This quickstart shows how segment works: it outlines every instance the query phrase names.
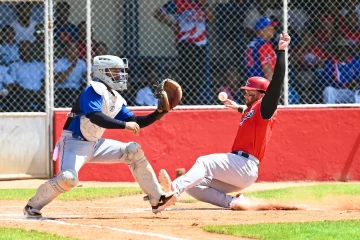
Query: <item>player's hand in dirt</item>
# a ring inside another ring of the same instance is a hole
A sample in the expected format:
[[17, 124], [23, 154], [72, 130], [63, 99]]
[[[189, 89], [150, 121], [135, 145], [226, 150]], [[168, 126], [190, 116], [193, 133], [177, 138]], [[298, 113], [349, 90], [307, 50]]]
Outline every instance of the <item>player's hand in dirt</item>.
[[133, 134], [137, 136], [138, 135], [140, 130], [140, 126], [135, 122], [126, 122], [126, 124], [125, 129], [129, 131], [133, 132]]

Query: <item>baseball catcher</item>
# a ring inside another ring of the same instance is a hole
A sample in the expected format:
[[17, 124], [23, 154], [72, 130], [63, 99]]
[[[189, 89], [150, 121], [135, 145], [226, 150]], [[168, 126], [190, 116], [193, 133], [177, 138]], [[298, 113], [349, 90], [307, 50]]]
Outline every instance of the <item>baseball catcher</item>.
[[[149, 197], [152, 210], [155, 214], [176, 200], [173, 192], [164, 192], [159, 184], [153, 169], [145, 155], [141, 145], [135, 142], [123, 142], [102, 138], [105, 129], [125, 129], [138, 135], [141, 128], [151, 125], [163, 116], [181, 101], [181, 87], [175, 82], [168, 79], [163, 81], [159, 89], [159, 106], [154, 112], [144, 116], [136, 116], [127, 108], [125, 99], [116, 91], [127, 89], [127, 73], [128, 63], [126, 59], [108, 55], [94, 57], [94, 79], [79, 96], [75, 102], [64, 126], [61, 137], [57, 144], [54, 153], [59, 152], [60, 171], [57, 176], [41, 185], [34, 196], [29, 200], [23, 211], [25, 216], [31, 218], [42, 218], [41, 209], [62, 193], [67, 192], [78, 185], [78, 174], [83, 165], [87, 162], [122, 162], [128, 165], [134, 177], [142, 189]], [[58, 158], [55, 153], [54, 159]]]

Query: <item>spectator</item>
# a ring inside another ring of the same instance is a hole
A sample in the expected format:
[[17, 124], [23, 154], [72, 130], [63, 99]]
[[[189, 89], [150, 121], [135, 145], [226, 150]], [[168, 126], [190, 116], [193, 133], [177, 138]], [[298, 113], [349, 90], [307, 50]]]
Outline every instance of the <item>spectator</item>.
[[[346, 0], [345, 4], [341, 4], [343, 5], [339, 6], [340, 12], [343, 16], [345, 16], [350, 12], [355, 12], [358, 16], [359, 20], [360, 18], [360, 5], [358, 0]], [[360, 22], [359, 23], [360, 25]]]
[[6, 109], [6, 111], [13, 111], [17, 112], [22, 111], [44, 111], [44, 105], [40, 102], [43, 102], [43, 97], [45, 69], [44, 63], [33, 60], [31, 52], [32, 52], [32, 43], [29, 41], [23, 41], [19, 43], [19, 47], [20, 61], [13, 63], [9, 66], [9, 71], [15, 83], [13, 84], [9, 84], [9, 92], [8, 96], [4, 100], [4, 106]]
[[344, 23], [341, 23], [341, 29], [344, 36], [349, 45], [353, 45], [357, 48], [360, 43], [360, 31], [359, 18], [356, 12], [352, 11], [350, 11], [345, 15], [345, 19]]
[[263, 77], [271, 81], [273, 72], [275, 67], [276, 57], [275, 52], [270, 40], [274, 35], [274, 26], [278, 23], [272, 22], [269, 18], [261, 17], [256, 23], [254, 28], [257, 34], [257, 36], [250, 43], [245, 51], [245, 63], [247, 75], [247, 79], [253, 76], [258, 76]]
[[359, 86], [358, 83], [359, 78], [360, 66], [359, 62], [354, 59], [349, 55], [350, 49], [350, 45], [340, 45], [332, 46], [335, 52], [335, 56], [325, 60], [324, 67], [324, 83], [325, 88], [323, 92], [324, 102], [325, 104], [346, 103], [355, 103], [355, 93]]
[[16, 5], [16, 20], [10, 25], [14, 28], [16, 35], [16, 42], [18, 43], [21, 41], [28, 41], [32, 42], [35, 41], [35, 37], [33, 33], [34, 33], [35, 27], [38, 23], [38, 22], [31, 18], [31, 13], [32, 3], [30, 2], [21, 2]]
[[106, 55], [108, 54], [108, 49], [107, 45], [103, 42], [97, 42], [95, 45], [95, 56]]
[[0, 29], [0, 45], [3, 44], [4, 40], [4, 38], [3, 35], [4, 37], [3, 33], [3, 29]]
[[[300, 32], [306, 29], [306, 27], [305, 23], [309, 20], [309, 16], [305, 10], [306, 6], [304, 6], [304, 3], [300, 1], [293, 1], [289, 2], [289, 7], [288, 12], [289, 18], [288, 20], [290, 25], [294, 31], [295, 32]], [[292, 38], [293, 40], [293, 35]]]
[[5, 25], [1, 32], [2, 32], [3, 37], [3, 42], [0, 46], [0, 60], [3, 65], [8, 65], [12, 63], [20, 60], [19, 55], [19, 47], [17, 43], [15, 38], [16, 34], [14, 28], [9, 25]]
[[[87, 58], [87, 28], [86, 23], [87, 22], [83, 21], [78, 24], [78, 53], [80, 58], [84, 60], [88, 59]], [[95, 47], [97, 43], [93, 38], [94, 37], [93, 32], [94, 34], [94, 30], [91, 27], [91, 36], [92, 40], [91, 47], [91, 52], [92, 60], [95, 55]]]
[[65, 50], [65, 57], [58, 59], [55, 63], [54, 71], [55, 73], [54, 77], [56, 82], [55, 97], [55, 107], [71, 107], [72, 103], [86, 85], [86, 64], [83, 60], [78, 58], [78, 48], [76, 42], [72, 41], [67, 43]]
[[270, 1], [268, 0], [253, 0], [252, 2], [251, 0], [251, 5], [250, 10], [246, 13], [246, 17], [244, 21], [244, 26], [247, 30], [248, 31], [250, 36], [254, 36], [256, 34], [254, 31], [254, 27], [258, 19], [262, 17], [263, 16], [270, 16], [268, 10], [269, 12]]
[[142, 64], [142, 72], [141, 77], [144, 79], [142, 88], [138, 90], [136, 94], [136, 98], [135, 100], [137, 105], [146, 106], [157, 106], [158, 102], [158, 101], [154, 94], [156, 89], [155, 88], [158, 80], [158, 76], [155, 65], [151, 62], [150, 61]]
[[36, 25], [34, 33], [35, 39], [34, 43], [33, 44], [33, 59], [40, 62], [45, 62], [45, 31], [44, 24], [40, 23], [37, 25]]
[[55, 25], [54, 32], [54, 36], [56, 47], [56, 56], [59, 57], [63, 57], [64, 55], [63, 49], [68, 42], [71, 41], [77, 40], [77, 36], [78, 30], [77, 26], [72, 23], [69, 21], [70, 13], [70, 4], [65, 1], [61, 1], [56, 4], [55, 9], [56, 13], [54, 25]]
[[200, 103], [200, 96], [201, 90], [206, 78], [205, 74], [206, 44], [208, 43], [207, 32], [207, 26], [206, 22], [213, 19], [212, 9], [205, 0], [171, 0], [155, 11], [154, 16], [156, 19], [170, 27], [176, 34], [176, 45], [178, 52], [178, 71], [176, 79], [183, 87], [183, 98], [182, 103], [185, 104], [195, 105]]
[[[344, 21], [344, 17], [340, 14], [338, 4], [334, 3], [335, 4], [330, 4], [324, 7], [323, 10], [319, 15], [315, 16], [316, 21], [311, 24], [317, 26], [317, 29], [315, 33], [315, 37], [318, 44], [320, 46], [324, 49], [328, 49], [335, 44], [338, 40], [344, 38], [340, 28]], [[309, 27], [313, 27], [310, 24]]]
[[296, 69], [296, 73], [295, 82], [296, 88], [300, 95], [301, 99], [303, 103], [313, 103], [317, 100], [313, 98], [317, 96], [314, 92], [316, 89], [314, 80], [315, 78], [315, 71], [323, 66], [323, 62], [326, 58], [326, 54], [321, 47], [316, 45], [316, 41], [314, 35], [312, 31], [307, 30], [303, 32], [301, 39], [301, 43], [293, 50], [293, 58], [289, 58], [294, 60], [293, 64]]
[[219, 58], [219, 62], [230, 62], [234, 65], [238, 66], [242, 65], [243, 61], [241, 56], [245, 49], [244, 42], [247, 42], [251, 39], [246, 36], [247, 32], [243, 26], [243, 22], [249, 7], [248, 0], [231, 0], [226, 3], [218, 3], [215, 9], [216, 15], [215, 28], [216, 36], [216, 41], [213, 42], [217, 47], [213, 47], [218, 51]]
[[8, 67], [0, 65], [0, 111], [3, 110], [3, 104], [2, 102], [3, 98], [7, 96], [9, 92], [8, 87], [8, 85], [14, 84], [14, 82], [11, 76], [8, 71]]

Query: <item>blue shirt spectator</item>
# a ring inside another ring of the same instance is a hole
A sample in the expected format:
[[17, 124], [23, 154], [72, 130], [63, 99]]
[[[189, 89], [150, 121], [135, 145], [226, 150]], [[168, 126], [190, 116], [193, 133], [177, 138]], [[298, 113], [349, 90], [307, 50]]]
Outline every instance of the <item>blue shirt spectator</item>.
[[331, 58], [324, 61], [324, 80], [323, 84], [326, 86], [331, 86], [337, 88], [342, 88], [346, 87], [354, 81], [358, 79], [359, 73], [359, 61], [357, 61], [351, 57], [348, 57], [345, 61], [341, 61], [337, 58]]
[[56, 56], [63, 56], [64, 52], [63, 53], [63, 48], [65, 47], [68, 42], [77, 40], [78, 29], [76, 25], [71, 23], [69, 20], [70, 12], [70, 4], [64, 1], [63, 1], [56, 3], [55, 10], [55, 19], [54, 26], [55, 24], [54, 33], [54, 37], [56, 46], [56, 50], [55, 52]]
[[42, 88], [43, 80], [45, 76], [45, 67], [44, 63], [33, 60], [31, 55], [32, 49], [32, 43], [28, 41], [21, 42], [19, 47], [20, 55], [21, 60], [17, 62], [13, 63], [9, 66], [9, 71], [16, 84], [17, 84], [24, 88], [28, 90], [38, 91]]
[[354, 58], [347, 55], [349, 53], [347, 45], [333, 46], [336, 50], [335, 55], [338, 56], [325, 60], [324, 64], [323, 83], [325, 87], [323, 91], [324, 104], [347, 103], [353, 103], [358, 100], [356, 100], [356, 91], [358, 88], [358, 86], [360, 67], [359, 61], [355, 60]]
[[[7, 2], [2, 1], [0, 5], [0, 13], [7, 13], [5, 14], [0, 14], [0, 28], [2, 28], [6, 25], [12, 23], [17, 20], [16, 19], [16, 8], [14, 7], [15, 1], [11, 1]], [[44, 4], [41, 2], [37, 2], [33, 1], [31, 4], [31, 10], [30, 17], [31, 21], [40, 22], [44, 21]]]
[[246, 74], [248, 78], [255, 76], [260, 76], [265, 78], [271, 81], [276, 61], [276, 55], [273, 47], [270, 40], [274, 35], [274, 27], [277, 23], [268, 18], [262, 17], [256, 23], [254, 29], [257, 35], [248, 45], [247, 49], [245, 51]]
[[9, 73], [9, 71], [8, 67], [0, 65], [0, 95], [4, 95], [2, 94], [2, 90], [4, 90], [8, 84], [12, 84], [15, 83], [13, 79]]
[[19, 47], [16, 42], [15, 36], [15, 32], [14, 28], [9, 25], [6, 25], [2, 30], [3, 42], [0, 46], [0, 60], [2, 64], [7, 65], [8, 65], [19, 60], [20, 60], [19, 55]]
[[67, 43], [64, 49], [65, 51], [65, 56], [57, 60], [54, 67], [55, 74], [54, 76], [56, 84], [55, 95], [55, 107], [70, 107], [74, 101], [78, 96], [86, 85], [86, 74], [87, 70], [85, 61], [79, 59], [78, 54], [78, 48], [77, 42], [73, 41]]
[[22, 41], [29, 41], [33, 42], [35, 41], [35, 37], [33, 33], [34, 33], [35, 27], [38, 23], [37, 21], [31, 18], [31, 13], [32, 3], [30, 2], [21, 2], [16, 5], [16, 14], [17, 18], [16, 19], [11, 25], [14, 29], [16, 34], [16, 40], [18, 43]]
[[[56, 87], [59, 88], [70, 88], [77, 89], [80, 87], [81, 83], [85, 81], [84, 75], [86, 74], [86, 62], [80, 59], [76, 59], [76, 65], [63, 83], [56, 83]], [[55, 63], [54, 72], [57, 73], [59, 72], [62, 73], [69, 69], [72, 64], [72, 62], [68, 59], [64, 57], [65, 58], [58, 59]]]
[[30, 90], [39, 91], [42, 87], [43, 81], [45, 74], [45, 68], [44, 63], [38, 62], [37, 61], [25, 62], [21, 60], [21, 61], [14, 63], [9, 66], [11, 75], [17, 84], [18, 84], [24, 88]]

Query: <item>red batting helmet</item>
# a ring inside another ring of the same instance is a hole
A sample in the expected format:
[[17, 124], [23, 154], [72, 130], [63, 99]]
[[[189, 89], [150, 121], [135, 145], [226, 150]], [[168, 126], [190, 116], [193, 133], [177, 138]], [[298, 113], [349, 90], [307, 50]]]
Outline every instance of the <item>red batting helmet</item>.
[[269, 83], [269, 81], [268, 80], [262, 77], [252, 77], [247, 80], [246, 85], [240, 88], [242, 90], [258, 90], [267, 92], [266, 91], [268, 87]]

